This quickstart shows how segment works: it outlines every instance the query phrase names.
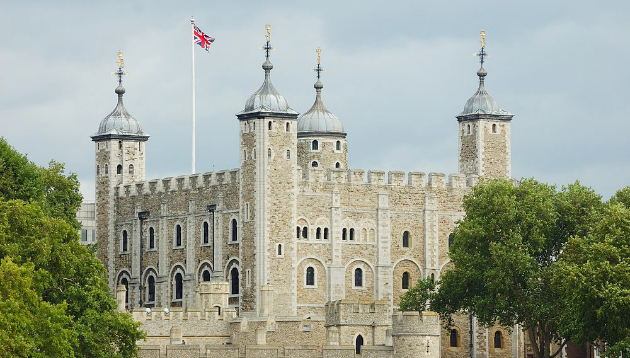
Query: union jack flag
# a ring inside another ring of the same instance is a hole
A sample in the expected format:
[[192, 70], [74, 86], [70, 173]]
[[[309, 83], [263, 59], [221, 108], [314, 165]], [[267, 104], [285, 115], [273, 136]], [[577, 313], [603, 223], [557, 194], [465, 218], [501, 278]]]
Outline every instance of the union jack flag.
[[203, 32], [195, 25], [194, 28], [194, 39], [195, 43], [202, 47], [204, 49], [209, 52], [209, 47], [214, 41], [216, 39], [207, 35]]

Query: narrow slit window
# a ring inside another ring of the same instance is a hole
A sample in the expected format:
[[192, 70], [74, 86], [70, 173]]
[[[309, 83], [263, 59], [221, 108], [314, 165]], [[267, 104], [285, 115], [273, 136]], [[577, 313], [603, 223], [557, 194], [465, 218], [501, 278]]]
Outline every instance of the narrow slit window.
[[176, 239], [175, 246], [177, 247], [181, 247], [182, 245], [182, 228], [180, 224], [176, 225]]
[[410, 276], [408, 272], [404, 272], [402, 276], [402, 289], [409, 289], [409, 280]]
[[363, 278], [363, 272], [361, 268], [356, 268], [354, 274], [354, 286], [357, 287], [363, 287], [363, 282], [362, 284]]
[[313, 267], [308, 267], [306, 271], [306, 285], [309, 286], [314, 286], [315, 284], [315, 272]]
[[314, 151], [319, 149], [318, 142], [317, 140], [313, 140], [312, 143], [312, 150], [314, 150]]
[[149, 241], [148, 245], [149, 249], [154, 249], [155, 247], [155, 234], [154, 229], [155, 228], [151, 227], [149, 229]]
[[238, 228], [237, 221], [236, 219], [232, 219], [231, 222], [231, 239], [234, 243], [234, 241], [238, 241]]

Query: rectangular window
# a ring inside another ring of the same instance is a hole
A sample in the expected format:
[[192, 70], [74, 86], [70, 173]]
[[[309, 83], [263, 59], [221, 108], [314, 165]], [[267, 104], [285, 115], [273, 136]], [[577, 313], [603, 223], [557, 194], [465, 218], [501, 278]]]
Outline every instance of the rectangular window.
[[81, 232], [81, 241], [87, 241], [87, 231], [86, 229], [82, 229]]
[[92, 236], [91, 234], [92, 240], [92, 242], [95, 242], [96, 240], [96, 230], [92, 230]]

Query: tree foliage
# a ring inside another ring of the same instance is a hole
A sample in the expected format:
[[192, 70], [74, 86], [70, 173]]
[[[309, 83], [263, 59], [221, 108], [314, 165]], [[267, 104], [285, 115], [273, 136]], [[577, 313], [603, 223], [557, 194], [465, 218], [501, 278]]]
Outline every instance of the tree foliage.
[[564, 312], [570, 308], [565, 305], [565, 298], [570, 292], [555, 282], [557, 262], [570, 238], [590, 235], [594, 225], [604, 212], [604, 206], [599, 195], [577, 183], [559, 189], [528, 178], [515, 185], [510, 181], [497, 179], [478, 184], [464, 200], [463, 205], [466, 215], [454, 231], [454, 242], [448, 253], [455, 267], [443, 274], [437, 290], [431, 297], [430, 308], [441, 313], [442, 317], [449, 323], [452, 314], [466, 312], [473, 313], [480, 323], [487, 326], [497, 323], [508, 328], [520, 323], [528, 333], [532, 347], [538, 358], [554, 357], [560, 350], [551, 353], [551, 342], [563, 342], [567, 334], [563, 319]]
[[616, 193], [607, 206], [600, 220], [596, 221], [593, 230], [585, 236], [571, 238], [560, 256], [554, 275], [554, 284], [567, 293], [564, 298], [565, 309], [561, 322], [567, 337], [576, 342], [580, 343], [600, 341], [606, 343], [606, 354], [612, 356], [627, 355], [630, 351], [630, 267], [630, 208], [624, 206], [619, 198], [629, 198], [630, 186]]
[[106, 283], [106, 272], [101, 262], [90, 253], [87, 248], [79, 244], [75, 215], [81, 200], [76, 175], [65, 176], [63, 165], [52, 161], [47, 169], [38, 167], [13, 150], [4, 140], [0, 139], [0, 236], [0, 258], [2, 262], [0, 273], [0, 328], [0, 344], [0, 356], [59, 357], [87, 356], [92, 357], [135, 357], [137, 350], [136, 341], [144, 336], [138, 329], [139, 325], [127, 314], [120, 313]]

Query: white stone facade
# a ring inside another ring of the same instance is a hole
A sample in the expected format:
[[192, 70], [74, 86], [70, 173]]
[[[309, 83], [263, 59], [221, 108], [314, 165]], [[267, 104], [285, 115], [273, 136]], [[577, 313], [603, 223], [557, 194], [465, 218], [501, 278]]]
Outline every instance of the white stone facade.
[[[465, 316], [456, 319], [457, 343], [449, 340], [451, 333], [441, 329], [434, 313], [395, 313], [401, 295], [420, 279], [430, 277], [437, 280], [449, 264], [449, 236], [458, 220], [463, 219], [462, 199], [481, 176], [510, 178], [510, 117], [494, 118], [492, 114], [459, 117], [459, 156], [459, 174], [389, 172], [349, 169], [347, 154], [350, 145], [344, 136], [298, 135], [298, 113], [291, 110], [256, 109], [238, 114], [235, 126], [240, 132], [240, 167], [230, 170], [145, 181], [145, 143], [149, 136], [94, 137], [97, 169], [96, 187], [97, 255], [107, 267], [112, 292], [118, 288], [120, 309], [130, 309], [148, 334], [140, 355], [147, 357], [354, 357], [360, 344], [362, 357], [470, 357], [470, 322], [473, 323], [473, 348], [477, 356], [495, 357], [522, 356], [522, 341], [503, 331], [501, 348], [489, 348], [498, 329], [479, 328]], [[264, 102], [264, 85], [256, 95]], [[264, 67], [269, 85], [270, 63]], [[149, 212], [146, 218], [139, 219], [140, 212]]]

